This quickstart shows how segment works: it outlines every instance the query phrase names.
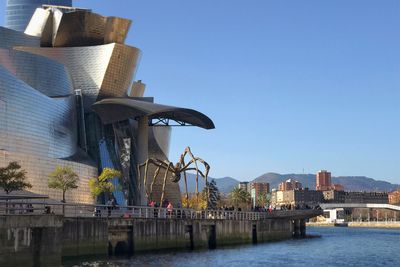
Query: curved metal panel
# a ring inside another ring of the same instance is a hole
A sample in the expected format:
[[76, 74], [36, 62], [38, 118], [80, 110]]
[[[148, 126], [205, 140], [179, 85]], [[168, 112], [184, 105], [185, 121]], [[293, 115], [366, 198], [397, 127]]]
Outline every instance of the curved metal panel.
[[24, 32], [26, 34], [37, 37], [41, 38], [45, 30], [46, 26], [49, 21], [50, 16], [51, 18], [51, 14], [50, 10], [48, 10], [41, 8], [36, 8], [31, 19]]
[[6, 19], [6, 27], [18, 31], [24, 31], [30, 20], [36, 8], [40, 7], [42, 4], [64, 6], [72, 6], [72, 0], [7, 0]]
[[167, 126], [165, 127], [149, 127], [149, 154], [158, 154], [162, 153], [165, 158], [168, 158], [170, 148], [170, 144], [172, 128]]
[[125, 96], [132, 83], [134, 76], [140, 57], [140, 50], [133, 47], [117, 44], [110, 44], [101, 46], [81, 47], [49, 48], [16, 47], [15, 49], [49, 57], [65, 65], [71, 75], [75, 89], [81, 89], [84, 96], [84, 102], [85, 110], [90, 110], [92, 104], [99, 99], [106, 97], [120, 97]]
[[131, 25], [131, 20], [117, 17], [108, 17], [106, 23], [105, 27], [104, 42], [105, 44], [110, 43], [117, 43], [122, 44], [124, 43]]
[[4, 68], [0, 66], [0, 99], [3, 104], [0, 127], [0, 149], [24, 153], [52, 158], [65, 158], [75, 154], [77, 149], [76, 144], [76, 125], [75, 102], [74, 96], [52, 99], [42, 94], [17, 78]]
[[123, 44], [127, 35], [131, 24], [131, 20], [117, 17], [107, 17], [94, 13], [89, 10], [77, 9], [73, 9], [63, 12], [57, 8], [44, 8], [37, 8], [24, 33], [34, 36], [41, 37], [42, 46], [67, 47], [104, 45], [105, 44], [116, 43]]
[[107, 98], [96, 103], [91, 107], [102, 119], [103, 123], [107, 124], [132, 118], [135, 118], [143, 116], [147, 116], [151, 119], [168, 119], [180, 121], [186, 123], [206, 129], [211, 129], [215, 128], [214, 124], [210, 118], [196, 110], [171, 106], [162, 105], [149, 102], [141, 101], [128, 98]]
[[50, 47], [52, 46], [54, 22], [52, 21], [56, 21], [55, 14], [54, 16], [50, 9], [37, 8], [34, 13], [25, 31], [25, 35], [26, 34], [40, 38], [42, 47]]
[[74, 11], [76, 12], [63, 13], [58, 29], [55, 33], [55, 38], [53, 41], [53, 47], [91, 46], [100, 45], [104, 45], [104, 34], [105, 30], [106, 18], [102, 16], [98, 15], [94, 13], [83, 11]]
[[84, 10], [78, 10], [73, 12], [63, 13], [57, 29], [53, 30], [54, 32], [53, 47], [60, 47], [89, 46], [101, 45], [115, 43], [123, 44], [127, 35], [131, 24], [131, 20], [117, 17], [107, 17]]
[[73, 88], [71, 79], [65, 67], [61, 64], [55, 61], [45, 57], [20, 51], [4, 49], [0, 49], [0, 64], [19, 79], [23, 81], [32, 87], [45, 95], [50, 97], [65, 96], [73, 94]]
[[24, 46], [39, 47], [40, 45], [40, 40], [38, 37], [30, 36], [26, 34], [16, 31], [2, 27], [0, 27], [0, 48], [11, 48], [15, 46]]
[[141, 56], [141, 51], [137, 48], [125, 45], [115, 44], [111, 58], [100, 90], [98, 100], [103, 98], [110, 97], [121, 97], [126, 96], [128, 91], [130, 88], [135, 77], [136, 72]]
[[[169, 148], [171, 131], [171, 127], [149, 127], [149, 143], [148, 141], [149, 149], [149, 158], [156, 158], [162, 160], [168, 160]], [[181, 205], [181, 196], [180, 191], [179, 184], [171, 181], [170, 177], [168, 177], [166, 184], [164, 197], [170, 201], [176, 206]], [[162, 192], [163, 180], [162, 178], [165, 174], [165, 170], [161, 168], [158, 178], [155, 182], [153, 188], [152, 196], [152, 200], [159, 202], [161, 198]], [[157, 167], [150, 164], [148, 172], [148, 179], [152, 179], [156, 171]]]

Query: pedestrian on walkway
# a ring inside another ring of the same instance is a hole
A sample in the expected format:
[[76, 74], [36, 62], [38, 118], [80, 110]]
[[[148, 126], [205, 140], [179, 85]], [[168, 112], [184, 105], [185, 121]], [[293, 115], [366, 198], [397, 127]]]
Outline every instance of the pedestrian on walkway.
[[171, 202], [169, 202], [167, 206], [167, 210], [169, 214], [170, 219], [171, 218], [173, 210], [173, 206]]

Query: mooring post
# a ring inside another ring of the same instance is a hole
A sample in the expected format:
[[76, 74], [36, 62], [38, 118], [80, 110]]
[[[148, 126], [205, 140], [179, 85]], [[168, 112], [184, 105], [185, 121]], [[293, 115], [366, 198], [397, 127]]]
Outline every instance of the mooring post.
[[304, 238], [305, 236], [306, 238], [306, 223], [305, 219], [301, 219], [300, 221], [299, 219], [300, 233], [300, 237]]
[[297, 238], [300, 236], [300, 220], [298, 219], [294, 219], [296, 220], [293, 220], [294, 229], [293, 232], [293, 236]]

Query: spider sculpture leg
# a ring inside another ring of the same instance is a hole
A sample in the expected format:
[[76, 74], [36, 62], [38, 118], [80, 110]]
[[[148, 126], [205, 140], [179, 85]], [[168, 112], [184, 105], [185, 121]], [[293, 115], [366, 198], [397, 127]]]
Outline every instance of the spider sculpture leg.
[[159, 172], [161, 168], [161, 166], [157, 167], [157, 168], [153, 177], [153, 181], [151, 182], [149, 196], [149, 200], [152, 200], [152, 197], [153, 187], [157, 179]]
[[187, 180], [186, 171], [183, 172], [184, 174], [185, 190], [186, 196], [186, 208], [189, 208], [189, 196], [188, 191]]
[[164, 200], [165, 190], [165, 188], [167, 179], [169, 171], [171, 170], [171, 164], [173, 168], [173, 164], [170, 162], [168, 166], [168, 168], [166, 168], [164, 176], [163, 184], [162, 188], [162, 192], [160, 202], [160, 206], [161, 208]]
[[205, 179], [205, 183], [207, 187], [207, 207], [209, 203], [209, 197], [210, 195], [208, 183], [208, 175], [210, 168], [209, 164], [202, 159], [198, 157], [196, 157], [195, 160], [200, 162], [204, 165], [205, 169], [204, 175], [200, 170], [199, 172], [204, 179]]
[[[148, 158], [145, 163], [141, 164], [138, 165], [138, 173], [139, 183], [141, 186], [142, 182], [141, 184], [142, 176], [141, 178], [140, 168], [144, 166], [145, 167], [143, 181], [143, 185], [147, 200], [149, 201], [151, 196], [154, 183], [158, 176], [160, 168], [168, 169], [168, 164], [158, 159]], [[151, 164], [157, 167], [155, 174], [154, 174], [152, 182], [150, 188], [150, 193], [147, 187], [148, 173], [148, 169], [150, 164]], [[142, 187], [138, 187], [140, 188], [139, 191]]]
[[190, 163], [187, 164], [191, 165], [189, 164], [193, 163], [195, 164], [196, 174], [196, 195], [197, 203], [199, 199], [198, 196], [199, 195], [198, 188], [198, 173], [199, 175], [198, 168], [197, 161], [196, 161], [194, 156], [191, 151], [189, 146], [187, 147], [186, 147], [184, 152], [182, 153], [181, 157], [180, 162], [182, 166], [185, 166], [184, 161], [185, 156], [188, 154], [191, 158], [191, 159]]
[[[186, 208], [189, 208], [189, 198], [187, 182], [187, 177], [186, 172], [187, 171], [183, 170], [184, 178], [185, 187], [185, 191], [186, 195], [185, 194], [186, 200]], [[185, 164], [184, 157], [181, 156], [180, 162], [181, 168], [185, 166]]]
[[[206, 186], [207, 186], [208, 180], [208, 175], [210, 167], [209, 164], [202, 159], [197, 157], [195, 157], [187, 163], [182, 169], [181, 171], [194, 170], [196, 171], [197, 175], [200, 174], [200, 175], [204, 180], [205, 178]], [[197, 165], [197, 161], [201, 162], [204, 166], [205, 167], [205, 171], [204, 173], [198, 169]], [[207, 203], [208, 205], [209, 195], [209, 187], [207, 187], [207, 199]], [[195, 163], [195, 168], [189, 166], [193, 163]], [[198, 202], [198, 192], [196, 192], [196, 194], [197, 200]], [[196, 182], [198, 182], [197, 180]]]
[[[147, 176], [149, 164], [153, 161], [151, 159], [147, 159], [145, 163], [141, 164], [138, 165], [138, 170], [139, 170], [138, 174], [138, 178], [140, 186], [139, 188], [139, 192], [142, 192], [141, 188], [142, 186], [144, 187], [144, 191], [146, 195], [147, 200], [149, 200], [149, 194], [147, 188]], [[144, 175], [142, 180], [142, 178], [140, 170], [141, 166], [142, 168], [144, 165], [145, 170], [144, 171]], [[143, 184], [142, 182], [143, 179]]]

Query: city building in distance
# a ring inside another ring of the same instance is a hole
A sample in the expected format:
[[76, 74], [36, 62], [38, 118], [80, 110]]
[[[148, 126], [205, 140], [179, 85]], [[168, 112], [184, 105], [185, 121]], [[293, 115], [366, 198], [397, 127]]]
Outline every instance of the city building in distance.
[[318, 172], [316, 176], [316, 190], [318, 191], [322, 191], [331, 190], [332, 186], [331, 179], [331, 173], [325, 170], [322, 170]]
[[332, 184], [331, 177], [331, 173], [325, 170], [322, 170], [318, 172], [316, 176], [316, 190], [321, 191], [335, 190], [340, 191], [344, 191], [344, 189], [343, 185], [339, 184]]
[[285, 206], [289, 207], [293, 209], [296, 207], [301, 208], [307, 207], [312, 208], [317, 206], [324, 201], [324, 197], [321, 191], [314, 190], [310, 190], [306, 188], [307, 189], [301, 189], [282, 191], [272, 191], [271, 198], [271, 203], [276, 207], [280, 207]]
[[249, 186], [251, 186], [250, 182], [239, 182], [238, 187], [239, 188], [249, 193], [251, 192], [251, 187]]
[[[158, 104], [154, 102], [154, 97], [144, 97], [145, 84], [140, 81], [135, 81], [135, 75], [141, 56], [141, 50], [124, 43], [131, 24], [131, 20], [115, 17], [104, 17], [89, 10], [64, 6], [50, 6], [46, 5], [36, 9], [24, 33], [16, 30], [0, 27], [0, 166], [5, 166], [12, 161], [18, 161], [27, 174], [27, 180], [33, 185], [31, 192], [46, 195], [53, 199], [61, 199], [61, 192], [48, 188], [48, 176], [58, 166], [70, 166], [79, 176], [78, 189], [67, 192], [66, 197], [67, 202], [91, 203], [95, 201], [91, 196], [88, 183], [89, 179], [98, 176], [104, 168], [113, 168], [121, 171], [122, 177], [112, 179], [119, 190], [113, 193], [118, 205], [147, 205], [143, 183], [144, 177], [138, 177], [137, 164], [143, 162], [149, 157], [168, 160], [171, 125], [188, 126], [195, 126], [206, 129], [213, 129], [214, 125], [210, 118], [195, 110]], [[167, 179], [164, 197], [176, 205], [181, 203], [179, 185]], [[159, 178], [154, 184], [153, 197], [156, 202], [160, 200], [163, 184]], [[7, 4], [37, 3], [41, 1], [22, 1], [14, 0]], [[72, 1], [45, 1], [46, 2], [68, 5]], [[20, 11], [17, 15], [22, 17], [28, 15], [23, 9], [14, 9]], [[153, 177], [155, 169], [149, 168], [148, 177]], [[8, 23], [12, 23], [12, 18], [8, 17]], [[164, 175], [164, 170], [160, 170], [160, 175]]]
[[293, 179], [287, 179], [287, 180], [280, 183], [278, 187], [279, 189], [279, 191], [287, 191], [291, 190], [300, 189], [302, 188], [302, 184], [298, 181]]
[[388, 192], [389, 203], [392, 204], [400, 204], [400, 189], [397, 190], [389, 193]]
[[345, 201], [345, 195], [344, 191], [330, 190], [325, 190], [327, 191], [323, 191], [324, 201], [324, 202], [329, 203], [344, 203]]
[[332, 190], [339, 191], [344, 191], [345, 189], [343, 185], [339, 184], [332, 184]]
[[344, 193], [344, 203], [365, 203], [384, 204], [388, 204], [389, 200], [388, 193], [384, 192], [341, 192]]
[[[253, 207], [257, 206], [257, 203], [260, 198], [266, 198], [266, 196], [270, 191], [270, 187], [269, 183], [264, 183], [252, 182], [250, 188], [251, 186], [251, 193], [250, 193], [252, 201]], [[261, 200], [260, 202], [262, 202]]]

